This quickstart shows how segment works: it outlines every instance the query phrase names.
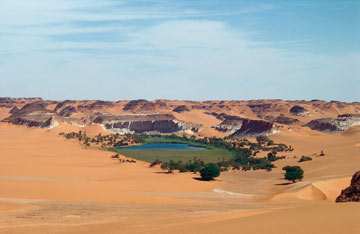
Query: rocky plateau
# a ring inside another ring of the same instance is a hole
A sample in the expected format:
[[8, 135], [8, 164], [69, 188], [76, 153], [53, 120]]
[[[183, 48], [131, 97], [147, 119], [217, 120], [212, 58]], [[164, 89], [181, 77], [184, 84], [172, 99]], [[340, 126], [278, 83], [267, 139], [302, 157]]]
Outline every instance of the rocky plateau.
[[[354, 126], [360, 125], [360, 103], [356, 102], [352, 103], [339, 102], [335, 101], [329, 102], [317, 100], [305, 101], [263, 100], [239, 101], [205, 101], [201, 102], [193, 101], [160, 100], [150, 101], [144, 99], [127, 101], [118, 101], [114, 102], [97, 100], [79, 100], [51, 101], [38, 98], [0, 98], [0, 109], [3, 122], [30, 127], [50, 128], [61, 124], [84, 126], [97, 124], [103, 127], [106, 131], [123, 134], [130, 133], [144, 133], [151, 134], [155, 133], [168, 134], [176, 133], [199, 134], [203, 131], [224, 134], [233, 138], [256, 137], [254, 136], [272, 134], [284, 128], [290, 129], [294, 126], [302, 128], [308, 127], [312, 130], [333, 133], [342, 132]], [[208, 118], [213, 118], [216, 123], [209, 126], [206, 122]], [[212, 130], [205, 130], [211, 128]]]

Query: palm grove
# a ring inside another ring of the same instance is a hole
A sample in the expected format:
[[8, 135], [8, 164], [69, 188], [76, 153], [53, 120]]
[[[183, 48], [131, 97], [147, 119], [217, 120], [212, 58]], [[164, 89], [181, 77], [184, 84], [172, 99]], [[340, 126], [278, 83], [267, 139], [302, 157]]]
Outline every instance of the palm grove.
[[[209, 137], [200, 138], [174, 135], [163, 135], [129, 134], [125, 135], [113, 134], [105, 135], [99, 134], [93, 137], [86, 136], [86, 132], [79, 131], [79, 132], [62, 133], [58, 134], [68, 139], [76, 139], [88, 148], [92, 145], [99, 146], [103, 149], [117, 152], [123, 146], [134, 144], [146, 144], [154, 142], [173, 143], [181, 143], [196, 146], [200, 146], [209, 150], [218, 149], [228, 150], [233, 155], [230, 160], [220, 159], [216, 162], [205, 163], [204, 161], [196, 157], [191, 160], [184, 162], [175, 158], [168, 161], [162, 161], [158, 159], [154, 160], [150, 165], [150, 167], [158, 165], [169, 173], [171, 173], [175, 170], [182, 172], [199, 172], [204, 180], [210, 180], [220, 175], [220, 171], [226, 171], [230, 169], [237, 170], [262, 170], [271, 171], [275, 166], [273, 162], [286, 157], [277, 155], [282, 152], [292, 152], [293, 148], [284, 144], [277, 144], [265, 136], [260, 136], [256, 138], [256, 142], [251, 142], [247, 139], [236, 139]], [[303, 179], [298, 176], [300, 170], [288, 172], [286, 178], [294, 182], [298, 179]], [[268, 153], [266, 157], [257, 157], [257, 154], [264, 151]], [[296, 173], [297, 178], [293, 179]]]

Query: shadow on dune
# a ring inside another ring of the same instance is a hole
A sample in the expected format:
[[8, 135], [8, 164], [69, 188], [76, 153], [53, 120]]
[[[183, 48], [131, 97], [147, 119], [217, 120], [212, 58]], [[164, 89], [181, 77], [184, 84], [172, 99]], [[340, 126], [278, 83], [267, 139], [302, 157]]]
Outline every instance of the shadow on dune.
[[274, 185], [280, 186], [289, 185], [294, 183], [291, 182], [287, 182], [283, 183], [276, 184]]
[[155, 172], [153, 173], [160, 174], [171, 174], [173, 173], [167, 172]]
[[204, 181], [208, 182], [215, 181], [215, 179], [209, 180], [204, 180], [203, 178], [199, 177], [192, 177], [192, 179], [200, 181]]

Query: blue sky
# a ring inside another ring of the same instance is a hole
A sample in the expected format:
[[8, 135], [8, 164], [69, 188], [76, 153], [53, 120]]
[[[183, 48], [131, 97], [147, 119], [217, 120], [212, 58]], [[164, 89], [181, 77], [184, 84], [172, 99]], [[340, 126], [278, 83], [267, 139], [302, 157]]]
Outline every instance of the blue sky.
[[263, 99], [314, 99], [351, 101], [360, 101], [360, 0], [289, 0], [277, 1], [244, 0], [61, 0], [0, 0], [0, 96], [23, 97], [39, 96], [48, 99], [94, 99], [113, 100], [145, 98], [149, 100], [163, 98], [172, 99], [213, 100], [223, 99], [232, 100]]

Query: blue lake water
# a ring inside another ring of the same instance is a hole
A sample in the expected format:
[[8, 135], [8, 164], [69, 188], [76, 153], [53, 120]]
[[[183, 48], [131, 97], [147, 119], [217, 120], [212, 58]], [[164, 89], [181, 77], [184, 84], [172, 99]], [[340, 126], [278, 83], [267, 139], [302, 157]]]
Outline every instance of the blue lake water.
[[139, 145], [135, 146], [123, 147], [119, 148], [122, 150], [157, 150], [161, 149], [174, 150], [199, 150], [206, 149], [202, 147], [198, 147], [187, 145], [189, 144], [170, 143], [151, 143], [149, 144]]

